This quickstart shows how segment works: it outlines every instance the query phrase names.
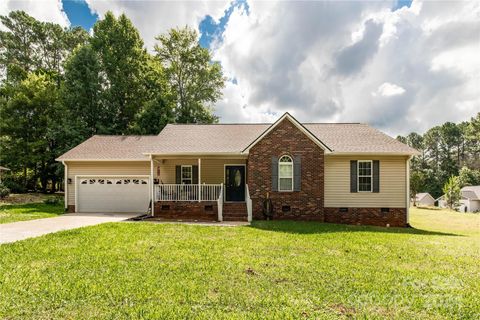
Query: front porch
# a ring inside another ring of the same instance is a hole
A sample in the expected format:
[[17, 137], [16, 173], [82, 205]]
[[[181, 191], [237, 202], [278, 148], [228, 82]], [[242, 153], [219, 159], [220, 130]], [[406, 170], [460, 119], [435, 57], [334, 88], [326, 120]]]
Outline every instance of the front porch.
[[152, 197], [152, 215], [163, 219], [211, 221], [252, 221], [252, 207], [247, 182], [246, 158], [216, 157], [170, 157], [157, 155], [151, 157], [151, 172], [153, 184]]

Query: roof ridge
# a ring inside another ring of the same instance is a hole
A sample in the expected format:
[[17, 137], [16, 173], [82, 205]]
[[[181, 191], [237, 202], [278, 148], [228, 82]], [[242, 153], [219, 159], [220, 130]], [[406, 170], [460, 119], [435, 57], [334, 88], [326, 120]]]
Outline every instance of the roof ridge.
[[273, 123], [210, 123], [212, 124], [204, 123], [170, 123], [166, 125], [194, 125], [192, 126], [199, 125], [203, 125], [207, 126], [214, 125], [270, 125]]
[[153, 134], [145, 135], [116, 135], [100, 134], [96, 134], [91, 137], [93, 137], [97, 136], [102, 137], [155, 137], [159, 135], [151, 135]]
[[[210, 124], [204, 123], [170, 123], [166, 125], [188, 125], [197, 126], [202, 125], [206, 126], [215, 125], [272, 125], [273, 123], [262, 122], [260, 123], [214, 123]], [[355, 122], [299, 122], [304, 125], [309, 124], [327, 124], [338, 125], [353, 124], [357, 124], [371, 126], [365, 123]]]

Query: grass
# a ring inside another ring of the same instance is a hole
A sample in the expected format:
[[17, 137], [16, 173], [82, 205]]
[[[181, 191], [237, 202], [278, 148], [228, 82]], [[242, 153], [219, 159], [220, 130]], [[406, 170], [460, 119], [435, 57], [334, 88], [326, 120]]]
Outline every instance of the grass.
[[[13, 222], [30, 220], [35, 219], [45, 218], [57, 216], [64, 213], [63, 201], [58, 204], [54, 204], [34, 203], [29, 202], [27, 203], [12, 203], [0, 204], [0, 224]], [[43, 200], [45, 197], [39, 198]]]
[[467, 319], [479, 318], [480, 312], [480, 235], [476, 229], [480, 216], [414, 209], [410, 215], [414, 229], [364, 227], [304, 222], [258, 221], [249, 227], [214, 227], [168, 224], [138, 223], [113, 223], [67, 231], [0, 246], [0, 318], [69, 319], [103, 318], [112, 319], [176, 319], [256, 319], [273, 318], [280, 319], [305, 318], [328, 319], [340, 318]]

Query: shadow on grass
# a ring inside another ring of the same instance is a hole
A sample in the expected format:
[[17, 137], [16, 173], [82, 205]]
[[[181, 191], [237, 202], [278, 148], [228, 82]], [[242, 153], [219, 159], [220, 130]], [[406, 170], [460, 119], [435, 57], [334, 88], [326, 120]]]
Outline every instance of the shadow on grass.
[[417, 206], [413, 208], [415, 208], [421, 210], [438, 211], [446, 210], [448, 209], [435, 207], [419, 206]]
[[346, 225], [329, 223], [315, 222], [283, 221], [266, 221], [256, 220], [248, 227], [269, 231], [297, 234], [315, 234], [341, 232], [369, 232], [382, 233], [403, 234], [424, 235], [447, 236], [463, 236], [458, 234], [438, 232], [412, 228], [405, 228], [365, 226]]

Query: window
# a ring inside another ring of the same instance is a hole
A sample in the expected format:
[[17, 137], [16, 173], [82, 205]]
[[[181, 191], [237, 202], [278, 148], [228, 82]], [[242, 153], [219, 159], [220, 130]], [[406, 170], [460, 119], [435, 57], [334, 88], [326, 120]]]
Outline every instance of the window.
[[293, 191], [293, 162], [291, 157], [286, 155], [285, 155], [280, 158], [278, 167], [279, 173], [279, 191]]
[[190, 165], [182, 165], [181, 168], [181, 184], [192, 184], [192, 166]]
[[372, 192], [372, 161], [370, 160], [359, 160], [358, 163], [358, 177], [357, 182], [358, 180], [358, 192]]

